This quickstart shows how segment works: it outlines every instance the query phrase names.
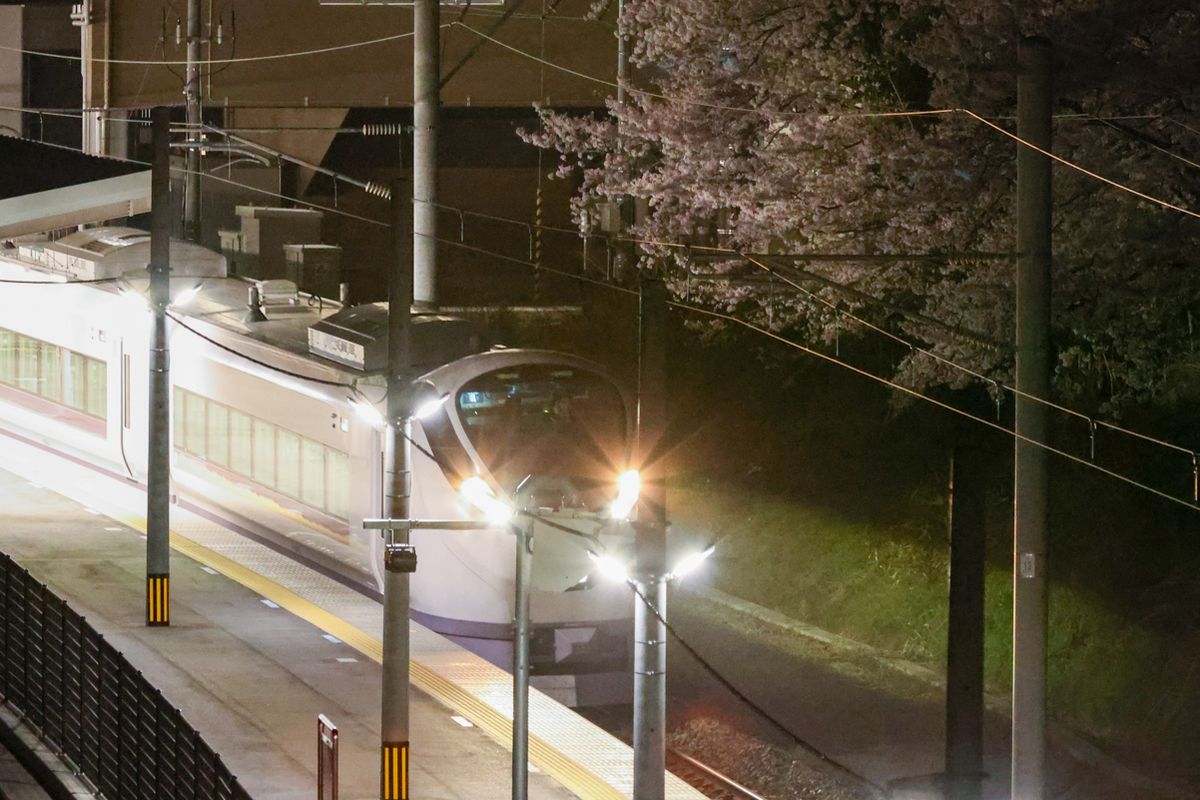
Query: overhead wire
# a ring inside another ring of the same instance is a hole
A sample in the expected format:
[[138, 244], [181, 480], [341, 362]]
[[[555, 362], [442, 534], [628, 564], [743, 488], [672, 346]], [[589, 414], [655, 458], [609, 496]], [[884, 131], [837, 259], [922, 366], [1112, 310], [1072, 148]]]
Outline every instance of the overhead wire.
[[[1005, 391], [1017, 397], [1042, 404], [1054, 410], [1109, 430], [1184, 454], [1193, 455], [1196, 450], [1121, 426], [1050, 400], [1031, 394], [958, 363], [864, 319], [854, 313], [841, 308], [803, 287], [797, 282], [758, 260], [755, 256], [736, 249], [709, 245], [695, 245], [637, 237], [617, 236], [616, 240], [638, 245], [703, 251], [728, 255], [731, 259], [742, 260], [752, 263], [841, 315], [893, 340], [911, 350], [922, 354], [985, 383], [993, 388]], [[528, 222], [485, 213], [474, 212], [438, 203], [440, 208], [476, 217], [528, 227]], [[542, 229], [578, 236], [583, 235], [576, 229], [542, 225]], [[528, 263], [523, 260], [492, 253], [500, 258], [521, 263]], [[931, 254], [949, 261], [954, 260], [953, 254]], [[977, 343], [983, 339], [982, 335], [964, 337]], [[868, 302], [881, 303], [880, 299], [864, 295]], [[939, 320], [927, 320], [945, 327], [953, 327]], [[849, 288], [835, 281], [831, 281], [834, 285]]]
[[1120, 473], [1046, 443], [1017, 432], [1001, 424], [976, 415], [914, 389], [888, 379], [802, 344], [732, 315], [690, 304], [671, 301], [668, 305], [682, 310], [730, 322], [819, 359], [846, 369], [895, 390], [1005, 434], [1017, 440], [1042, 449], [1046, 451], [1193, 511], [1200, 511], [1199, 506]]
[[[1060, 412], [1111, 431], [1194, 457], [1196, 450], [1101, 419], [1045, 398], [1039, 397], [980, 373], [893, 333], [829, 302], [749, 255], [736, 249], [702, 245], [692, 245], [633, 237], [617, 237], [621, 240], [645, 246], [672, 247], [723, 253], [752, 263], [840, 314], [908, 348], [992, 386], [1024, 399], [1039, 403]], [[274, 192], [215, 175], [203, 173], [204, 177], [266, 195], [289, 200], [315, 209], [387, 228], [387, 222]], [[532, 262], [443, 238], [442, 243], [461, 249], [532, 267]], [[503, 222], [530, 228], [530, 223], [496, 215], [466, 210], [443, 204], [435, 204], [440, 208], [480, 218]], [[541, 271], [565, 276], [596, 285], [613, 286], [607, 282], [544, 266]], [[542, 229], [579, 235], [578, 230], [542, 225]], [[187, 174], [187, 169], [174, 166], [173, 172]], [[149, 166], [148, 162], [125, 160]]]
[[178, 316], [168, 311], [165, 315], [180, 327], [215, 347], [264, 368], [298, 379], [322, 385], [357, 391], [355, 383], [350, 383], [319, 378], [292, 371], [269, 363], [246, 354], [231, 346], [225, 344], [199, 331], [185, 322]]
[[[1042, 148], [1009, 131], [1002, 126], [965, 107], [951, 107], [935, 109], [903, 111], [823, 112], [802, 112], [766, 111], [760, 108], [727, 105], [683, 98], [626, 86], [626, 91], [648, 97], [705, 108], [743, 113], [770, 113], [778, 116], [834, 119], [849, 118], [905, 118], [962, 114], [1061, 164], [1108, 185], [1165, 208], [1199, 219], [1200, 213], [1159, 198], [1107, 177]], [[613, 88], [621, 88], [616, 82], [578, 71], [504, 42], [464, 23], [453, 23], [505, 49], [531, 60], [586, 80]]]
[[775, 716], [753, 700], [724, 675], [692, 645], [684, 638], [650, 599], [631, 580], [626, 582], [633, 593], [675, 640], [707, 673], [736, 698], [805, 751], [832, 767], [837, 771], [870, 788], [881, 797], [888, 795], [886, 789], [850, 767], [825, 753], [793, 731]]
[[[622, 88], [617, 82], [585, 73], [544, 58], [498, 39], [463, 22], [456, 22], [451, 24], [465, 29], [479, 37], [523, 57], [551, 68], [593, 83], [611, 88]], [[861, 112], [835, 112], [829, 115], [818, 112], [772, 112], [784, 116], [830, 117], [839, 118], [901, 118], [944, 115], [954, 113], [955, 109], [928, 109], [930, 110]], [[647, 90], [626, 86], [625, 90], [629, 93], [716, 110], [756, 113], [764, 113], [763, 109], [727, 105], [674, 97]]]
[[[673, 306], [724, 319], [790, 345], [814, 356], [838, 364], [911, 395], [1000, 431], [1107, 475], [1193, 510], [1200, 510], [1193, 504], [1100, 465], [1044, 443], [1028, 439], [1004, 426], [974, 415], [910, 388], [887, 380], [835, 358], [806, 347], [741, 319], [699, 307], [672, 302]], [[1059, 410], [1093, 422], [1113, 431], [1123, 433], [1183, 453], [1194, 455], [1194, 450], [1093, 418], [1085, 414], [1031, 395], [1025, 395], [1029, 399], [1045, 403]], [[382, 227], [388, 227], [388, 223], [337, 209], [323, 206], [232, 180], [201, 173], [208, 178], [264, 194], [301, 203], [311, 207], [352, 218]], [[445, 238], [432, 237], [442, 244], [531, 268], [536, 266], [534, 262]], [[541, 270], [574, 280], [637, 296], [637, 291], [611, 283], [543, 265]], [[173, 168], [172, 172], [187, 173], [184, 168]], [[742, 256], [736, 251], [731, 249], [731, 255]], [[991, 379], [984, 377], [987, 382], [995, 384]], [[508, 220], [526, 226], [524, 222]], [[903, 339], [907, 346], [916, 347]]]
[[[414, 37], [414, 32], [410, 31], [377, 38], [300, 51], [223, 59], [200, 59], [190, 62], [186, 60], [122, 59], [91, 57], [85, 60], [102, 64], [155, 66], [220, 65], [236, 63], [250, 63], [307, 57], [371, 46]], [[72, 54], [38, 51], [5, 45], [0, 45], [0, 51], [14, 52], [26, 55], [76, 61], [84, 61], [84, 56]], [[445, 23], [438, 27], [445, 29], [454, 23]]]

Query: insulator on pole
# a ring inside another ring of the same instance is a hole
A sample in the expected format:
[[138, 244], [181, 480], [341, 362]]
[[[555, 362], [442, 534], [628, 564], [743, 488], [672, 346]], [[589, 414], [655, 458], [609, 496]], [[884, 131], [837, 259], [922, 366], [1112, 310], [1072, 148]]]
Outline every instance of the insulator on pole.
[[389, 187], [373, 182], [368, 181], [365, 189], [368, 194], [387, 200], [391, 200], [391, 191]]
[[403, 131], [403, 125], [399, 123], [367, 123], [362, 126], [362, 134], [365, 136], [389, 136], [400, 135]]

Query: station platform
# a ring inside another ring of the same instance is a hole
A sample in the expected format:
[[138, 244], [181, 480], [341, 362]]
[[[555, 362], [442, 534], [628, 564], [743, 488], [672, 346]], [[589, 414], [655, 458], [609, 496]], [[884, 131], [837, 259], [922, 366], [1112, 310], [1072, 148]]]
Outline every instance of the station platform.
[[[223, 759], [255, 800], [306, 800], [316, 795], [316, 716], [325, 713], [340, 729], [342, 800], [378, 798], [379, 701], [382, 609], [379, 603], [271, 549], [178, 506], [172, 506], [172, 624], [168, 629], [144, 626], [144, 494], [137, 485], [53, 453], [36, 443], [0, 433], [0, 551], [6, 552], [81, 613], [164, 693]], [[511, 675], [414, 622], [412, 626], [411, 795], [420, 800], [507, 798], [510, 778]], [[632, 754], [628, 746], [535, 689], [530, 697], [530, 798], [542, 799], [623, 800], [632, 796]], [[666, 776], [669, 800], [703, 800], [704, 795], [673, 775]]]

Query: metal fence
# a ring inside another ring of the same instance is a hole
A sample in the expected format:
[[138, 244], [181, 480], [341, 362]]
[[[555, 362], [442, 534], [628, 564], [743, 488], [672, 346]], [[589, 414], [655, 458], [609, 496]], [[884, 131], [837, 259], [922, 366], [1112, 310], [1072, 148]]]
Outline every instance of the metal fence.
[[111, 800], [252, 800], [221, 760], [157, 689], [75, 611], [6, 555], [0, 554], [0, 695], [8, 706], [39, 732], [43, 740]]

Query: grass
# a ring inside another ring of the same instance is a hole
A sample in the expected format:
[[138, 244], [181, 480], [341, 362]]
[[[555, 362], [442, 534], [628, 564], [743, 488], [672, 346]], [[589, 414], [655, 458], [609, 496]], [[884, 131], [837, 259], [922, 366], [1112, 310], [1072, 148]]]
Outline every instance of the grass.
[[[896, 396], [874, 383], [755, 340], [682, 328], [682, 318], [673, 318], [670, 351], [670, 427], [665, 443], [674, 477], [670, 507], [675, 526], [703, 529], [722, 538], [713, 569], [717, 587], [806, 622], [943, 670], [947, 619], [946, 469], [951, 449], [966, 443], [983, 448], [989, 472], [979, 478], [988, 489], [985, 674], [989, 692], [1004, 693], [1010, 689], [1011, 652], [1012, 440], [921, 404], [898, 404]], [[1200, 571], [1196, 512], [1163, 502], [1059, 458], [1050, 459], [1050, 591], [1048, 701], [1051, 717], [1132, 757], [1148, 771], [1200, 780], [1195, 755], [1200, 749]], [[588, 355], [606, 364], [630, 386], [636, 385], [636, 303], [601, 294], [585, 299], [583, 318], [558, 325], [512, 319], [492, 321], [509, 345], [550, 346]], [[1186, 458], [1101, 432], [1096, 440], [1097, 461], [1182, 498], [1191, 498], [1191, 467]], [[1182, 441], [1196, 440], [1200, 393], [1189, 407], [1145, 408], [1127, 424]], [[885, 375], [903, 353], [871, 339], [842, 341], [841, 358]], [[1088, 430], [1070, 419], [1055, 421], [1052, 444], [1088, 459]], [[985, 391], [940, 391], [938, 397], [990, 420], [998, 411]], [[996, 420], [1011, 425], [1012, 402], [1005, 404]]]
[[[670, 504], [676, 526], [711, 531], [722, 537], [712, 572], [717, 588], [812, 624], [943, 671], [947, 622], [948, 561], [944, 525], [922, 510], [887, 521], [863, 519], [773, 493], [700, 482], [673, 487]], [[1051, 585], [1048, 684], [1050, 714], [1070, 727], [1128, 755], [1153, 756], [1160, 766], [1185, 765], [1195, 752], [1194, 716], [1200, 709], [1200, 637], [1172, 635], [1111, 610], [1101, 596], [1069, 584]], [[1004, 554], [989, 563], [986, 586], [985, 672], [988, 691], [1002, 694], [1010, 689], [1011, 579]]]

